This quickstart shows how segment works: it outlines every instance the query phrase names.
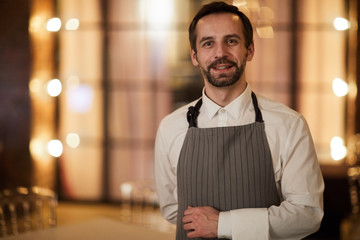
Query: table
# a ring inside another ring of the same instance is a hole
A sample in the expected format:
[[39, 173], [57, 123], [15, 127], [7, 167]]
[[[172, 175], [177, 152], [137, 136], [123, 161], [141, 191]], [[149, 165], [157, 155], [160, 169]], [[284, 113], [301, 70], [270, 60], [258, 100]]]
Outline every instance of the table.
[[127, 224], [107, 218], [99, 218], [77, 223], [36, 231], [26, 233], [15, 236], [7, 237], [2, 239], [11, 240], [66, 240], [99, 240], [103, 239], [110, 240], [134, 240], [145, 239], [149, 240], [153, 239], [160, 240], [175, 240], [175, 233], [166, 233], [134, 225]]

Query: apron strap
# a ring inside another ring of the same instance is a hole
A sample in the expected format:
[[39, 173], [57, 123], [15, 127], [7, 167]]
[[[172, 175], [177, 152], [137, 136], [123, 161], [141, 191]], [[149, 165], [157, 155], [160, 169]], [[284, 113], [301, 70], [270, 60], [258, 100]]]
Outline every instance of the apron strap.
[[[198, 118], [200, 108], [202, 104], [202, 98], [194, 105], [196, 106], [190, 106], [188, 109], [187, 116], [187, 120], [189, 124], [189, 128], [192, 127], [197, 127], [197, 116]], [[255, 94], [252, 91], [251, 93], [252, 101], [253, 103], [256, 116], [256, 122], [264, 122], [262, 116], [262, 114], [258, 106], [257, 98]]]
[[257, 98], [255, 94], [254, 93], [253, 91], [251, 94], [251, 95], [255, 111], [256, 115], [256, 122], [264, 122], [262, 116], [262, 114], [258, 106]]
[[192, 127], [197, 127], [197, 118], [199, 114], [199, 110], [202, 104], [202, 97], [196, 104], [195, 106], [190, 106], [188, 109], [187, 116], [187, 120], [189, 124], [189, 128]]

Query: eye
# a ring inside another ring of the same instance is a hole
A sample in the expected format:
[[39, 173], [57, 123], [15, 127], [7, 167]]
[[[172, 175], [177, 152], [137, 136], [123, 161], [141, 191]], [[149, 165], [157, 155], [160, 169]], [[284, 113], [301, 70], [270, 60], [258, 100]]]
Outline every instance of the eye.
[[235, 45], [239, 42], [235, 39], [228, 39], [226, 42], [226, 44], [232, 46], [230, 45]]
[[213, 42], [211, 41], [207, 41], [203, 43], [202, 46], [202, 47], [207, 48], [211, 48], [209, 47], [213, 46]]

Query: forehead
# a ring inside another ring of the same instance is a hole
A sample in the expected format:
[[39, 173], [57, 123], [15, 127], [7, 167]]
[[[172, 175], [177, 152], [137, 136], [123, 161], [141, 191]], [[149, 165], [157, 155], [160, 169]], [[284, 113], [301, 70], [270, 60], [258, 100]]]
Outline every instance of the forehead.
[[198, 40], [204, 37], [219, 37], [228, 35], [232, 34], [236, 34], [243, 37], [243, 25], [242, 21], [238, 15], [231, 13], [218, 13], [214, 14], [210, 14], [205, 16], [199, 20], [197, 24], [196, 29], [197, 40]]

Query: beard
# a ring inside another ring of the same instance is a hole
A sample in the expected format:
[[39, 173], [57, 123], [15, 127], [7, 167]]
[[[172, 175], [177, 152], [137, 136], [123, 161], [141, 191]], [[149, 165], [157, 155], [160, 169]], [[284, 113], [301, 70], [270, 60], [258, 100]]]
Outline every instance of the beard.
[[[212, 63], [205, 69], [203, 67], [199, 67], [202, 74], [210, 84], [216, 87], [226, 87], [231, 86], [238, 82], [240, 78], [243, 74], [245, 69], [247, 58], [247, 54], [242, 61], [240, 66], [238, 66], [235, 62], [228, 60], [224, 58], [221, 58], [217, 60]], [[235, 71], [234, 73], [230, 75], [226, 74], [221, 74], [217, 76], [212, 75], [210, 69], [211, 71], [211, 68], [218, 64], [223, 64], [225, 63], [235, 67]]]

